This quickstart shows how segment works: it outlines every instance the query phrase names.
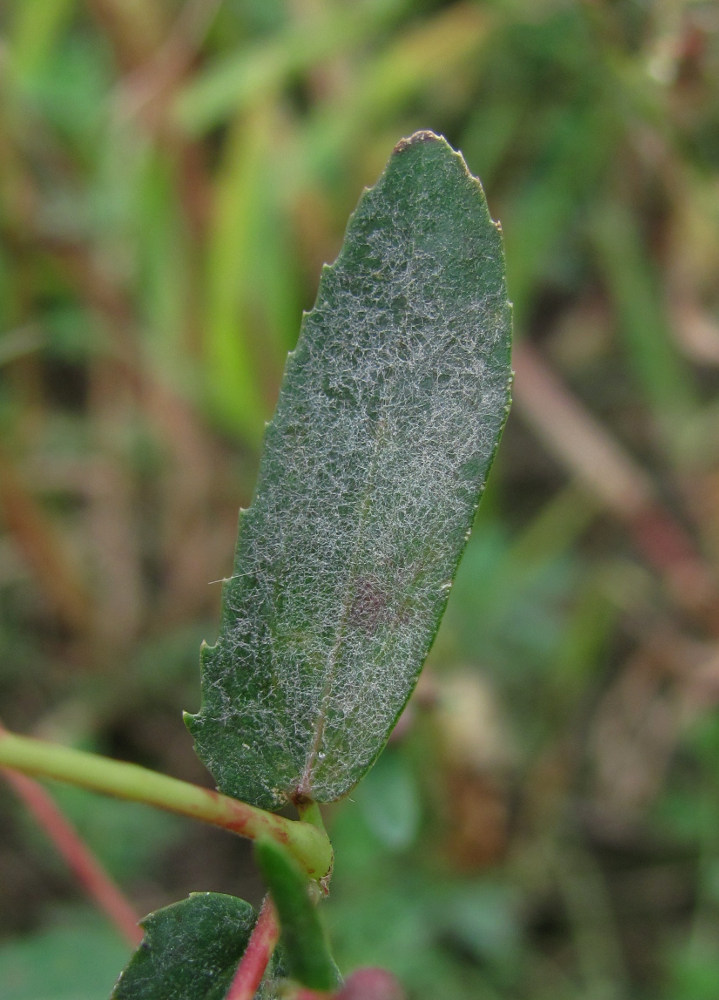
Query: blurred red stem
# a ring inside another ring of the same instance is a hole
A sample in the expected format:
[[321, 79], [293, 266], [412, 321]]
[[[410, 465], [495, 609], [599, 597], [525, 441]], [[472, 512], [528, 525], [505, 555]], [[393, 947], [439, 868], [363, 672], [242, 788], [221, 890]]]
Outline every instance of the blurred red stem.
[[10, 536], [24, 557], [40, 589], [46, 596], [65, 626], [74, 631], [81, 631], [88, 628], [90, 620], [90, 598], [58, 535], [55, 527], [23, 482], [9, 455], [0, 447], [0, 512]]
[[102, 910], [124, 938], [134, 947], [142, 941], [142, 932], [138, 924], [138, 917], [119, 888], [106, 872], [44, 788], [27, 776], [13, 771], [2, 769], [3, 775], [63, 857], [82, 887], [98, 907]]
[[689, 533], [658, 498], [651, 478], [572, 394], [535, 349], [526, 343], [515, 345], [513, 358], [516, 369], [515, 400], [530, 422], [532, 429], [566, 468], [581, 480], [592, 495], [625, 524], [637, 549], [648, 565], [662, 576], [676, 602], [692, 615], [707, 618], [707, 611], [714, 617], [716, 604], [716, 581]]

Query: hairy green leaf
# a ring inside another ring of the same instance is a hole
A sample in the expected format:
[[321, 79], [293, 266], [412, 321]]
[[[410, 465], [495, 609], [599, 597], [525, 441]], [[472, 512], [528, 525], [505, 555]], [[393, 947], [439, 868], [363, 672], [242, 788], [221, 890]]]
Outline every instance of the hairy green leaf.
[[274, 840], [263, 838], [257, 842], [255, 851], [259, 868], [272, 896], [279, 917], [282, 934], [283, 957], [287, 975], [301, 984], [315, 990], [332, 990], [340, 984], [341, 977], [330, 955], [318, 913], [309, 896], [309, 881], [306, 875], [288, 852]]
[[217, 893], [192, 893], [188, 898], [152, 913], [141, 922], [145, 933], [142, 942], [117, 982], [110, 1000], [223, 1000], [256, 922], [257, 915], [250, 904], [236, 897]]
[[271, 809], [290, 801], [331, 801], [343, 795], [369, 768], [381, 750], [414, 685], [439, 624], [509, 407], [511, 310], [507, 301], [500, 230], [490, 217], [480, 183], [470, 175], [461, 156], [433, 133], [421, 132], [399, 143], [377, 185], [363, 194], [336, 262], [323, 270], [315, 306], [304, 318], [297, 348], [289, 357], [276, 413], [269, 427], [253, 506], [242, 512], [233, 577], [224, 584], [221, 632], [216, 646], [203, 648], [202, 708], [187, 720], [199, 754], [224, 792]]

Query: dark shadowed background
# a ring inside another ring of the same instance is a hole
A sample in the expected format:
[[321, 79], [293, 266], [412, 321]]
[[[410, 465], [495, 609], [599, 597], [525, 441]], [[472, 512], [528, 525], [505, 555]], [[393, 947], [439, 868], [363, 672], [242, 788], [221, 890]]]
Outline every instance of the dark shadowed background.
[[[221, 578], [230, 572], [238, 506], [250, 502], [264, 422], [271, 415], [286, 354], [363, 186], [375, 180], [397, 139], [422, 127], [443, 133], [482, 178], [493, 215], [502, 220], [516, 323], [515, 406], [440, 634], [414, 698], [385, 756], [349, 800], [325, 811], [337, 856], [332, 896], [324, 910], [342, 970], [378, 963], [396, 971], [414, 1000], [717, 1000], [719, 984], [719, 6], [685, 0], [509, 0], [448, 2], [379, 0], [7, 0], [0, 18], [0, 716], [9, 728], [144, 764], [190, 780], [209, 783], [180, 717], [199, 705], [198, 644], [216, 636]], [[0, 787], [0, 996], [5, 1000], [94, 1000], [107, 995], [129, 949], [83, 895], [8, 785]], [[57, 786], [52, 793], [142, 913], [199, 889], [235, 892], [257, 902], [262, 892], [245, 843], [175, 818]]]

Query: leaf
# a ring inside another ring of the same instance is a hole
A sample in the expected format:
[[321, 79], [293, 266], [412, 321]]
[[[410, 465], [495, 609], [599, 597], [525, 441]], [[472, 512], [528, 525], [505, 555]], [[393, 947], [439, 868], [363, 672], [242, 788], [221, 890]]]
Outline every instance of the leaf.
[[418, 833], [421, 817], [420, 789], [408, 761], [395, 751], [387, 750], [379, 759], [371, 772], [352, 796], [368, 828], [376, 839], [386, 848], [396, 851], [404, 850], [413, 843]]
[[260, 871], [270, 891], [279, 917], [282, 934], [283, 958], [287, 975], [303, 985], [315, 990], [332, 990], [340, 984], [341, 978], [335, 964], [330, 955], [318, 913], [309, 896], [309, 879], [294, 860], [275, 840], [264, 838], [256, 842], [255, 853]]
[[275, 417], [269, 426], [253, 505], [241, 514], [234, 574], [224, 585], [221, 630], [217, 645], [203, 648], [202, 708], [187, 720], [199, 754], [224, 792], [270, 809], [289, 801], [331, 801], [345, 794], [373, 764], [409, 696], [436, 633], [508, 410], [510, 377], [510, 316], [499, 227], [491, 221], [480, 183], [468, 173], [463, 158], [433, 133], [421, 132], [399, 143], [377, 185], [364, 193], [348, 227], [342, 252], [323, 272], [314, 309], [304, 317], [298, 348], [289, 357]]
[[192, 894], [186, 899], [156, 911], [141, 921], [145, 934], [142, 942], [117, 982], [110, 1000], [209, 1000], [223, 1000], [256, 922], [256, 913], [250, 904], [236, 897], [218, 893], [204, 892]]

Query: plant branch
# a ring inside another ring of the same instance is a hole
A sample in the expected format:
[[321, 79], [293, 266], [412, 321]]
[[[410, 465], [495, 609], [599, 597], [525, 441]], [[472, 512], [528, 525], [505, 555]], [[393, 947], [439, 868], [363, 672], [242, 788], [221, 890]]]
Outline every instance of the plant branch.
[[275, 908], [269, 895], [265, 897], [256, 924], [227, 994], [225, 1000], [253, 1000], [280, 936], [280, 928]]
[[313, 879], [323, 878], [331, 868], [332, 852], [328, 837], [310, 823], [295, 821], [265, 811], [219, 793], [131, 764], [0, 730], [0, 765], [26, 774], [59, 780], [101, 793], [143, 803], [206, 822], [251, 839], [268, 836], [285, 845]]
[[121, 891], [44, 788], [26, 775], [3, 769], [3, 775], [60, 853], [84, 890], [114, 925], [121, 935], [135, 948], [140, 944], [143, 935], [138, 923], [139, 917]]

